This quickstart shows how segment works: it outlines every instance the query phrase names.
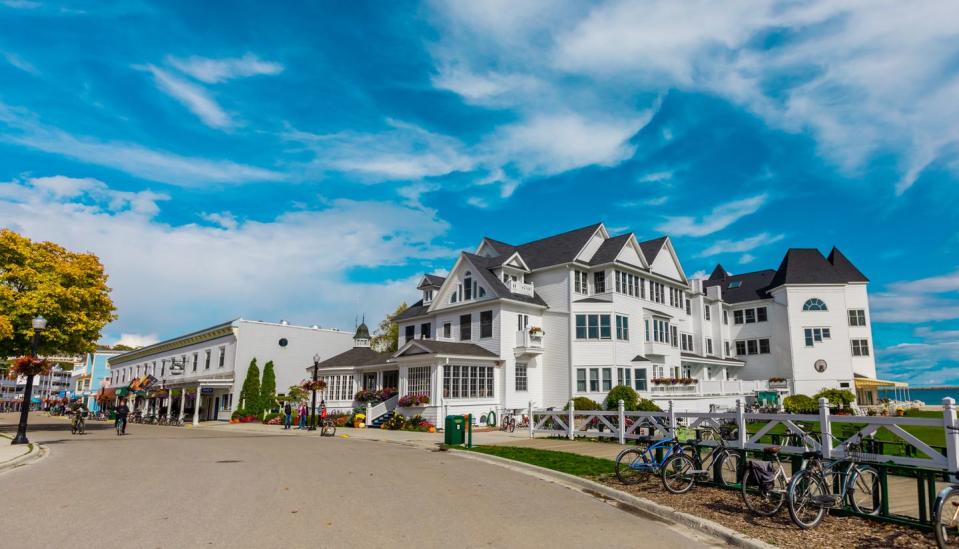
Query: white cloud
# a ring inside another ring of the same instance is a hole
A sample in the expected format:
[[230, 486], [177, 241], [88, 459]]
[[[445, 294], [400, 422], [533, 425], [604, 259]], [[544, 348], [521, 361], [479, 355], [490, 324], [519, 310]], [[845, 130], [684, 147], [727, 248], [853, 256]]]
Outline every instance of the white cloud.
[[660, 171], [658, 172], [653, 172], [645, 174], [639, 178], [639, 182], [644, 183], [653, 183], [671, 180], [673, 176], [673, 171]]
[[472, 196], [466, 199], [466, 203], [471, 206], [478, 208], [484, 209], [489, 207], [488, 201], [483, 198], [476, 196]]
[[280, 63], [262, 60], [252, 53], [248, 53], [239, 58], [232, 58], [216, 59], [194, 56], [187, 58], [168, 57], [167, 62], [180, 71], [208, 84], [221, 83], [232, 79], [262, 75], [276, 75], [284, 70], [284, 66]]
[[874, 320], [879, 322], [916, 323], [959, 319], [959, 298], [956, 294], [959, 290], [959, 271], [947, 274], [910, 281], [904, 281], [888, 284], [884, 290], [870, 295], [870, 306]]
[[161, 341], [156, 333], [149, 334], [123, 333], [119, 337], [109, 345], [125, 345], [134, 348], [145, 347]]
[[951, 340], [936, 340], [917, 343], [902, 343], [887, 347], [876, 349], [877, 367], [881, 378], [906, 381], [913, 385], [931, 385], [952, 384], [959, 380], [959, 341]]
[[754, 261], [755, 260], [755, 256], [747, 253], [748, 254], [744, 254], [738, 258], [738, 264], [742, 265], [750, 263]]
[[667, 216], [665, 222], [657, 226], [656, 229], [672, 236], [705, 236], [719, 231], [726, 228], [740, 219], [757, 211], [766, 203], [768, 197], [765, 193], [756, 196], [729, 202], [715, 207], [710, 213], [698, 218], [690, 216]]
[[233, 123], [231, 119], [223, 110], [216, 101], [211, 98], [207, 90], [201, 87], [175, 76], [169, 72], [152, 65], [146, 65], [143, 69], [152, 74], [155, 82], [159, 89], [181, 103], [197, 116], [208, 126], [221, 129], [230, 127]]
[[39, 73], [35, 66], [17, 54], [10, 52], [4, 52], [3, 56], [9, 64], [22, 71], [34, 75], [38, 75]]
[[767, 232], [763, 232], [754, 236], [736, 240], [732, 240], [726, 239], [717, 241], [703, 251], [699, 253], [697, 257], [708, 257], [718, 255], [724, 253], [731, 253], [750, 252], [757, 248], [778, 242], [784, 239], [785, 235], [781, 234], [771, 234]]
[[434, 87], [455, 93], [463, 97], [466, 101], [474, 104], [494, 106], [513, 104], [517, 94], [533, 94], [542, 86], [538, 80], [528, 75], [492, 72], [484, 74], [478, 74], [461, 68], [451, 67], [445, 67], [440, 69], [438, 74], [433, 77], [432, 82]]
[[351, 282], [345, 273], [356, 268], [376, 268], [451, 257], [453, 251], [433, 243], [448, 231], [448, 225], [431, 210], [375, 201], [333, 200], [326, 208], [287, 212], [270, 221], [236, 220], [235, 226], [171, 225], [160, 221], [145, 208], [115, 208], [111, 205], [116, 192], [97, 180], [86, 179], [56, 183], [51, 178], [0, 183], [0, 226], [11, 227], [31, 238], [58, 242], [70, 249], [95, 252], [105, 264], [120, 318], [106, 329], [104, 339], [108, 341], [120, 334], [157, 334], [165, 338], [190, 327], [200, 327], [240, 316], [253, 319], [278, 320], [279, 311], [292, 322], [349, 328], [354, 314], [366, 312], [368, 318], [379, 319], [399, 302], [415, 298], [415, 282], [396, 280], [373, 284]]
[[0, 140], [21, 145], [48, 153], [57, 154], [86, 163], [112, 168], [147, 180], [167, 183], [180, 186], [189, 186], [207, 183], [242, 183], [254, 181], [274, 181], [286, 179], [287, 175], [276, 171], [227, 161], [183, 156], [160, 150], [150, 149], [137, 144], [124, 142], [110, 142], [82, 136], [75, 136], [57, 128], [44, 125], [36, 121], [31, 115], [16, 111], [0, 103], [0, 128], [6, 127], [8, 131], [0, 132]]
[[0, 3], [10, 8], [17, 9], [35, 9], [41, 7], [43, 3], [39, 2], [30, 0], [2, 0]]

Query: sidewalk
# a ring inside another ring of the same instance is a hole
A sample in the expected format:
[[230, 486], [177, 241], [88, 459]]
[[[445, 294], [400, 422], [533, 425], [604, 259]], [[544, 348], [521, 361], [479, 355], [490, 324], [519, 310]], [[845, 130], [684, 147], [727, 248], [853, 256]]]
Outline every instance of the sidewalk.
[[0, 473], [12, 469], [32, 460], [32, 455], [40, 456], [41, 452], [40, 446], [33, 444], [11, 445], [12, 435], [4, 433], [0, 433]]

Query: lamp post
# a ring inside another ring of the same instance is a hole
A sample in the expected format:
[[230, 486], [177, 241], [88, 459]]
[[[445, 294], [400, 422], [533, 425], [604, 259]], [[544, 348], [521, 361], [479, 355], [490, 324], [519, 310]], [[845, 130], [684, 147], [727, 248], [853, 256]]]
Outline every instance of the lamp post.
[[[31, 404], [34, 375], [28, 375], [25, 388], [23, 402], [17, 432], [15, 437], [11, 443], [12, 445], [25, 444], [29, 443], [26, 435], [28, 420], [29, 409]], [[34, 331], [32, 339], [32, 351], [31, 355], [33, 359], [38, 359], [38, 348], [40, 332], [47, 326], [47, 320], [41, 316], [38, 316], [32, 320], [32, 327]]]
[[316, 383], [318, 379], [318, 367], [320, 360], [320, 355], [316, 353], [313, 357], [313, 373], [312, 380], [313, 382], [311, 408], [311, 414], [309, 421], [308, 430], [312, 431], [316, 430], [315, 422], [316, 412]]

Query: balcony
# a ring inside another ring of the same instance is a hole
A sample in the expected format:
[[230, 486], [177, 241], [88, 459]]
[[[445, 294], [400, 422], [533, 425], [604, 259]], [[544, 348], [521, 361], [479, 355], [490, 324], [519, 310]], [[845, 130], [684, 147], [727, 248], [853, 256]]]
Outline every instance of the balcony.
[[537, 356], [543, 353], [544, 349], [543, 345], [543, 341], [545, 334], [541, 331], [537, 331], [531, 332], [527, 330], [516, 331], [516, 345], [514, 349], [514, 354], [517, 358], [525, 356]]
[[670, 396], [729, 396], [752, 395], [759, 391], [769, 390], [769, 382], [762, 380], [696, 380], [691, 384], [678, 383], [674, 384], [666, 383], [652, 383], [650, 388], [652, 395], [661, 397]]
[[672, 353], [676, 350], [668, 343], [653, 341], [645, 341], [645, 355], [650, 356], [665, 356]]
[[534, 296], [534, 285], [531, 283], [525, 283], [517, 281], [511, 280], [506, 284], [511, 293], [515, 293], [532, 297]]

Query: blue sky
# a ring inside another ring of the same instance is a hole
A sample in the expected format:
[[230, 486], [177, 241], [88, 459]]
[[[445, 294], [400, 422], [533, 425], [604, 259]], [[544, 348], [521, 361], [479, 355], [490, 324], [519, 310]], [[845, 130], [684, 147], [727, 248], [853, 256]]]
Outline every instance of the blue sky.
[[519, 243], [601, 220], [614, 232], [634, 231], [643, 239], [670, 233], [688, 272], [709, 271], [719, 260], [731, 273], [776, 267], [787, 247], [839, 247], [869, 278], [880, 375], [921, 384], [959, 381], [959, 186], [959, 29], [956, 3], [840, 2], [626, 2], [287, 3], [147, 2], [63, 3], [28, 0], [0, 1], [0, 225], [98, 254], [109, 270], [120, 319], [105, 329], [104, 341], [147, 342], [235, 317], [351, 328], [356, 314], [377, 320], [402, 300], [414, 301], [417, 274], [449, 268], [457, 250], [474, 247], [483, 235]]

